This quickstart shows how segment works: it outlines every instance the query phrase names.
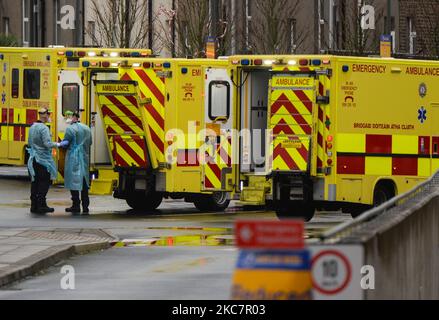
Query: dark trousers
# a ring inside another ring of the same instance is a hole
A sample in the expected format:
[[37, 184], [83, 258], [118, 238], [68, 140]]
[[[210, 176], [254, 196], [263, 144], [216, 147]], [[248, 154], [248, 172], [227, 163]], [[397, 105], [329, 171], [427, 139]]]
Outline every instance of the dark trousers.
[[75, 190], [70, 190], [73, 203], [73, 207], [78, 208], [80, 207], [80, 203], [82, 200], [82, 205], [83, 209], [88, 209], [89, 205], [89, 200], [88, 187], [85, 179], [84, 177], [82, 186], [83, 185], [81, 193], [81, 200], [80, 198], [79, 191]]
[[49, 171], [45, 167], [38, 163], [34, 159], [33, 163], [33, 167], [35, 172], [35, 176], [34, 180], [31, 184], [31, 201], [33, 207], [42, 207], [47, 206], [46, 200], [46, 196], [48, 192], [51, 183]]

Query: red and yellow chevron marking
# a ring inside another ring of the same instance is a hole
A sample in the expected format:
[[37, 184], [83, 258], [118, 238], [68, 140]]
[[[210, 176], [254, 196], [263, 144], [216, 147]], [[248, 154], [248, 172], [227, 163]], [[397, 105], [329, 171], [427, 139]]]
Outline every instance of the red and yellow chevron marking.
[[142, 119], [137, 100], [135, 95], [121, 95], [101, 94], [99, 99], [103, 120], [107, 134], [110, 149], [113, 160], [115, 166], [122, 167], [131, 167], [133, 166], [146, 168], [148, 166], [147, 147], [145, 141], [145, 134], [142, 123]]
[[121, 167], [131, 167], [133, 166], [146, 168], [148, 165], [146, 152], [147, 148], [144, 137], [135, 135], [136, 136], [125, 136], [115, 135], [110, 138], [112, 147], [112, 153], [115, 165]]
[[230, 137], [221, 136], [221, 144], [210, 145], [205, 148], [201, 148], [199, 152], [204, 152], [204, 190], [223, 190], [222, 181], [223, 180], [222, 173], [223, 168], [231, 168], [232, 166], [231, 154], [232, 148], [232, 142]]
[[102, 114], [105, 125], [112, 128], [116, 134], [132, 134], [143, 135], [144, 133], [140, 112], [136, 98], [134, 96], [110, 95], [101, 95], [100, 98]]
[[151, 104], [146, 104], [145, 107], [147, 116], [146, 123], [148, 124], [152, 142], [153, 142], [153, 150], [151, 150], [155, 156], [158, 162], [165, 162], [164, 150], [165, 150], [165, 105], [165, 88], [164, 79], [157, 76], [154, 70], [135, 69], [131, 70], [124, 70], [120, 80], [132, 80], [137, 81], [140, 92], [142, 98], [151, 98]]
[[285, 88], [272, 90], [271, 96], [270, 119], [270, 128], [273, 134], [272, 147], [270, 158], [272, 155], [272, 170], [279, 171], [307, 171], [309, 164], [310, 145], [312, 133], [312, 113], [314, 94], [313, 90], [292, 90]]

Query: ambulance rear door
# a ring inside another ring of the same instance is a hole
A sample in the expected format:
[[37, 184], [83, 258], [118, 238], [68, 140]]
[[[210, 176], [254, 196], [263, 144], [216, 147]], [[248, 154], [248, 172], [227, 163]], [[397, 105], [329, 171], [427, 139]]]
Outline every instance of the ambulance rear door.
[[232, 130], [235, 116], [233, 105], [233, 84], [226, 69], [220, 68], [208, 68], [205, 72], [205, 124], [206, 136], [205, 143], [200, 150], [203, 170], [202, 189], [207, 191], [233, 191], [233, 185], [232, 166], [232, 161], [233, 157], [232, 152]]

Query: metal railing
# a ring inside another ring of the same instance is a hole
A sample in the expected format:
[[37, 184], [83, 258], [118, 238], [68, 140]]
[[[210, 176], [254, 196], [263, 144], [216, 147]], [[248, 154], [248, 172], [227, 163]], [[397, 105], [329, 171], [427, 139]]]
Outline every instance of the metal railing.
[[379, 226], [376, 222], [378, 217], [388, 215], [395, 219], [402, 216], [402, 212], [412, 209], [423, 200], [428, 199], [435, 195], [439, 195], [439, 169], [434, 175], [409, 191], [393, 198], [385, 203], [364, 213], [352, 221], [348, 221], [320, 235], [320, 241], [329, 243], [330, 242], [358, 242], [360, 239], [362, 234], [365, 235], [370, 234], [373, 230], [377, 230]]

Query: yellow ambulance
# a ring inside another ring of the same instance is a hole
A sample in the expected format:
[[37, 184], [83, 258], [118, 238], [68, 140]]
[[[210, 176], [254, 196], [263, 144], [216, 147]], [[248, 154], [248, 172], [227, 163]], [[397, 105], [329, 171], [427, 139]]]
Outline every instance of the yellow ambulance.
[[[84, 85], [79, 72], [79, 59], [85, 57], [104, 56], [113, 57], [144, 57], [152, 55], [151, 50], [117, 49], [87, 48], [68, 48], [60, 47], [38, 48], [0, 47], [0, 130], [0, 164], [17, 165], [25, 165], [27, 161], [26, 147], [29, 129], [33, 122], [37, 120], [37, 110], [42, 107], [48, 108], [52, 113], [51, 132], [54, 140], [59, 140], [63, 138], [65, 128], [64, 115], [66, 111], [78, 111], [82, 113], [82, 121], [88, 124], [92, 121], [100, 121], [83, 106], [84, 90]], [[100, 154], [99, 144], [93, 147], [92, 158], [93, 163], [106, 162], [108, 156]], [[59, 180], [62, 182], [63, 166], [59, 165], [60, 173]], [[99, 136], [94, 138], [99, 140]]]
[[[228, 59], [235, 68], [232, 75], [238, 81], [237, 102], [238, 129], [250, 132], [239, 142], [240, 160], [237, 170], [239, 175], [241, 200], [244, 204], [262, 204], [269, 201], [280, 215], [311, 219], [316, 209], [341, 209], [356, 216], [372, 205], [378, 205], [411, 188], [428, 177], [439, 168], [439, 92], [435, 89], [439, 84], [439, 62], [410, 60], [332, 56], [235, 56]], [[265, 129], [269, 130], [262, 139], [253, 133]]]
[[188, 202], [193, 202], [198, 209], [208, 211], [219, 211], [227, 209], [232, 193], [235, 188], [231, 156], [232, 152], [231, 135], [235, 124], [233, 84], [229, 74], [229, 61], [201, 59], [175, 59], [153, 58], [148, 59], [100, 58], [85, 58], [80, 61], [83, 68], [82, 74], [89, 94], [85, 104], [93, 111], [98, 111], [103, 121], [100, 129], [106, 136], [106, 147], [110, 156], [112, 165], [118, 174], [118, 183], [113, 195], [117, 198], [125, 199], [130, 207], [140, 210], [152, 210], [158, 207], [164, 197], [175, 199], [184, 199]]

